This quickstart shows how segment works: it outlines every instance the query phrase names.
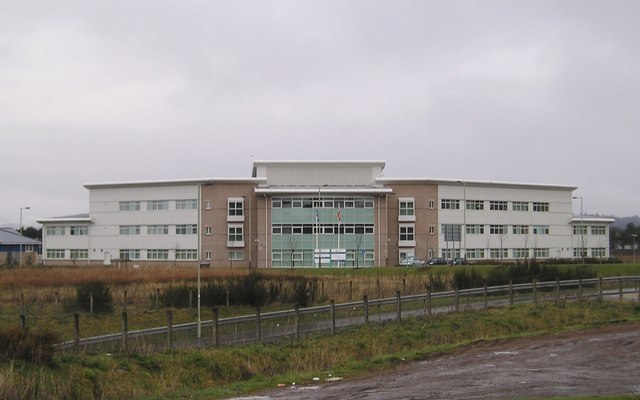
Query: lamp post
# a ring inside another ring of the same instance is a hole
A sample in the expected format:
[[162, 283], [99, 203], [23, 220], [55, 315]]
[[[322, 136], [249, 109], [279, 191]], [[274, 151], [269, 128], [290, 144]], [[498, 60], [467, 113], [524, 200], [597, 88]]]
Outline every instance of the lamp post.
[[585, 261], [584, 252], [585, 251], [584, 246], [584, 234], [583, 213], [583, 198], [580, 196], [574, 196], [573, 199], [579, 199], [580, 201], [580, 224], [581, 246], [581, 252], [582, 264], [584, 265]]
[[20, 210], [20, 230], [19, 228], [21, 239], [20, 237], [19, 252], [19, 266], [22, 267], [22, 237], [23, 231], [22, 220], [23, 210], [28, 210], [31, 208], [28, 206], [24, 207], [21, 207]]
[[635, 265], [636, 261], [636, 237], [639, 235], [635, 234], [631, 234], [633, 241], [633, 262]]

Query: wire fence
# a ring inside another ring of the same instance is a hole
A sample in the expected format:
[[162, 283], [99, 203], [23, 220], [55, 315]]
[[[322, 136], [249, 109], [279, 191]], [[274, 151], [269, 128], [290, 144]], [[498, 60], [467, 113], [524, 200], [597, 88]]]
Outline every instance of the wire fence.
[[262, 313], [257, 306], [255, 314], [225, 318], [218, 318], [218, 308], [211, 309], [212, 319], [203, 321], [174, 324], [172, 311], [167, 311], [167, 326], [129, 331], [127, 311], [122, 312], [122, 332], [85, 338], [80, 338], [79, 314], [74, 314], [74, 339], [59, 344], [58, 349], [94, 352], [114, 352], [121, 351], [150, 352], [189, 347], [212, 347], [261, 342], [271, 342], [284, 340], [301, 341], [308, 335], [323, 333], [334, 334], [338, 329], [375, 322], [395, 321], [400, 322], [405, 318], [429, 316], [438, 314], [526, 303], [536, 304], [551, 301], [573, 301], [587, 299], [612, 299], [640, 301], [640, 276], [619, 277], [537, 282], [491, 286], [470, 289], [436, 292], [427, 291], [423, 294], [402, 296], [399, 290], [394, 297], [370, 299], [365, 295], [362, 300], [337, 304], [333, 300], [325, 305]]

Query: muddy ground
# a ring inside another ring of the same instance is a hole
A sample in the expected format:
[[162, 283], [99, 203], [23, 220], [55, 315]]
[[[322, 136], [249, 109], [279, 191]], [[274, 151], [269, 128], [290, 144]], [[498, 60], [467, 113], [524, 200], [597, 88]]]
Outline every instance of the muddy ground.
[[637, 394], [640, 398], [640, 323], [619, 323], [595, 329], [548, 335], [538, 337], [482, 342], [416, 363], [410, 363], [380, 374], [328, 383], [323, 380], [304, 385], [289, 385], [245, 399], [386, 399], [495, 399], [538, 398], [561, 396], [616, 394]]

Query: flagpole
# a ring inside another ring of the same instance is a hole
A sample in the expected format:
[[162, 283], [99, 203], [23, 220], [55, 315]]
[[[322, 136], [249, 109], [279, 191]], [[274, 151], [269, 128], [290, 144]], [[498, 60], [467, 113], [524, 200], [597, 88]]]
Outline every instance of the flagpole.
[[[340, 236], [341, 216], [341, 211], [339, 207], [338, 210], [337, 215], [338, 223], [337, 242], [337, 249], [341, 254], [340, 249]], [[340, 267], [340, 260], [337, 260], [337, 266]]]

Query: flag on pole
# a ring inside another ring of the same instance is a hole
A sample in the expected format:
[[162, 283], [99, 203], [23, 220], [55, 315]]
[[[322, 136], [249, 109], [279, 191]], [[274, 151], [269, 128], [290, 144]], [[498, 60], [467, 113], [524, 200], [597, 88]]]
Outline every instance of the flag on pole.
[[315, 213], [316, 220], [316, 224], [319, 223], [319, 213], [317, 209]]
[[339, 225], [341, 222], [341, 210], [342, 209], [338, 208], [337, 214], [337, 218]]

